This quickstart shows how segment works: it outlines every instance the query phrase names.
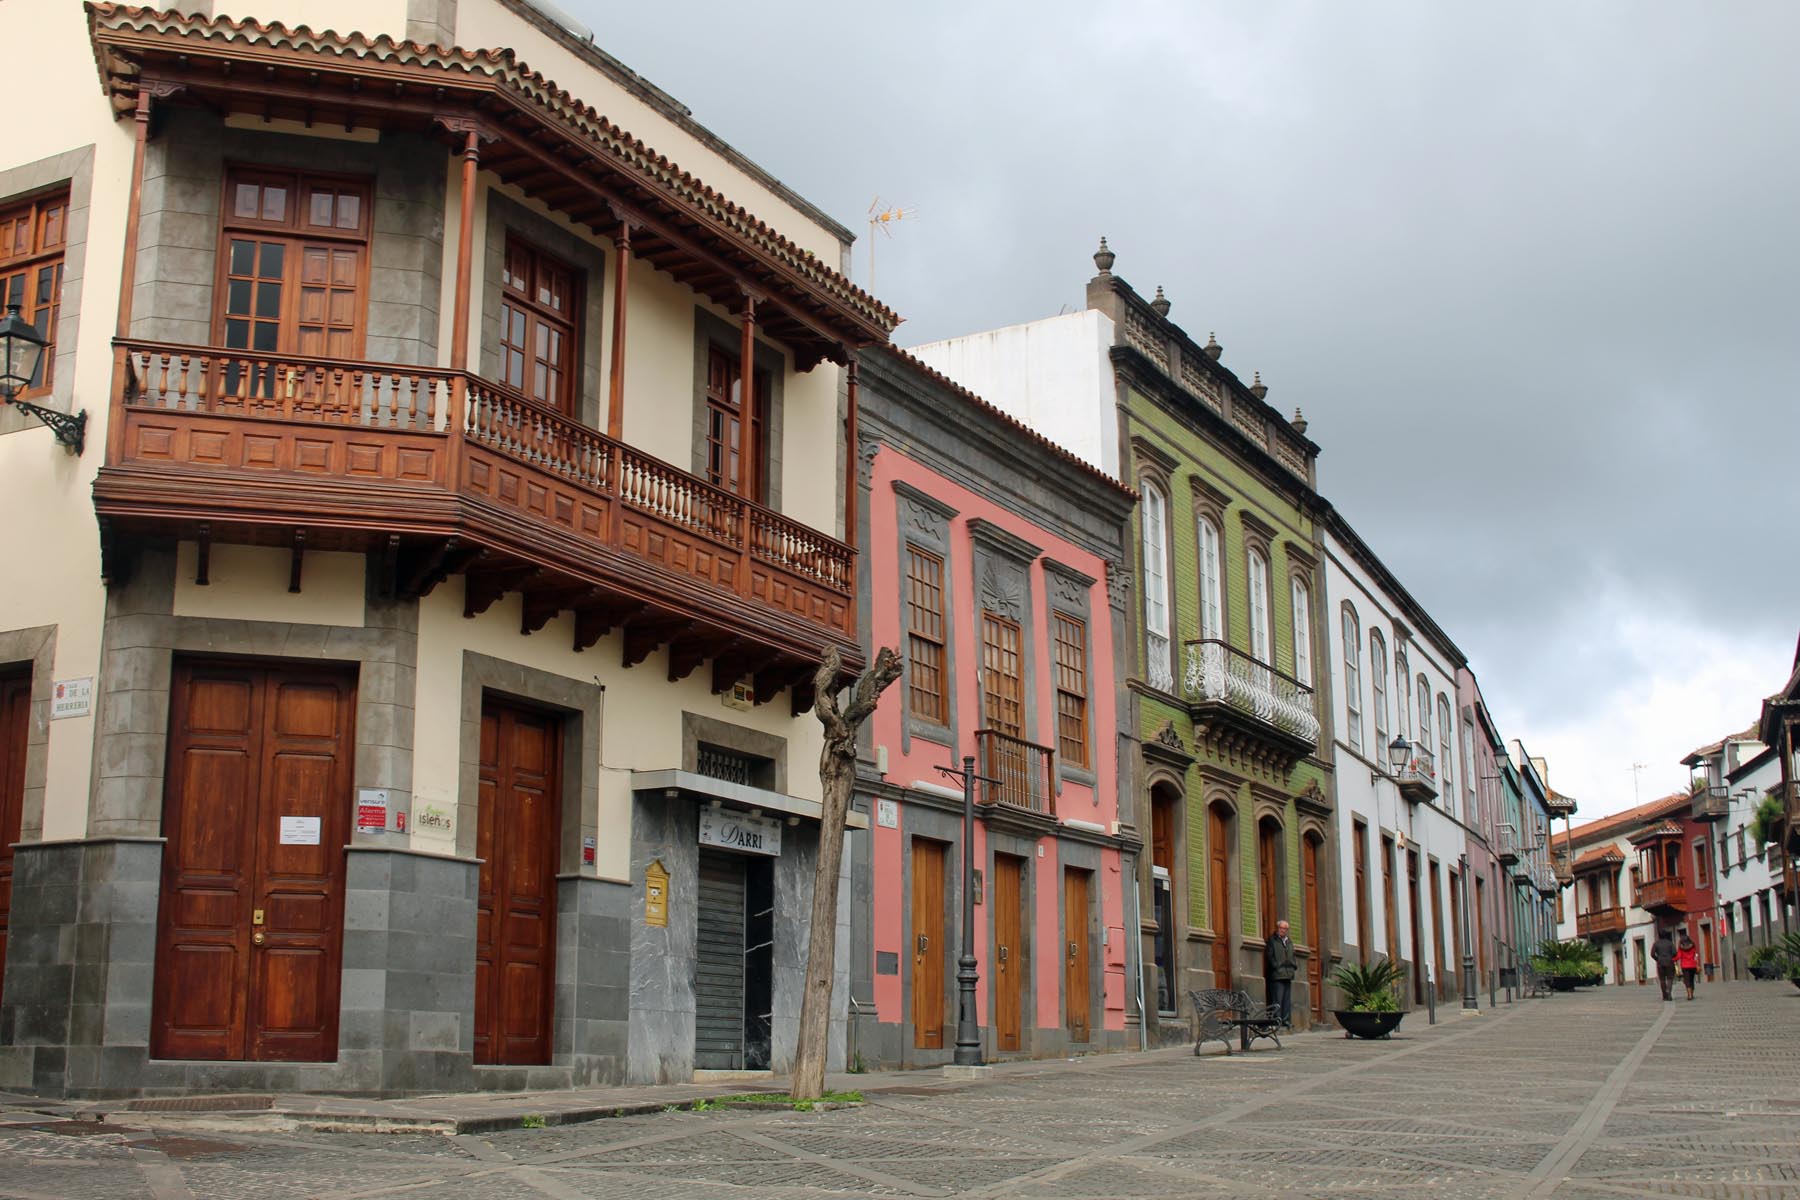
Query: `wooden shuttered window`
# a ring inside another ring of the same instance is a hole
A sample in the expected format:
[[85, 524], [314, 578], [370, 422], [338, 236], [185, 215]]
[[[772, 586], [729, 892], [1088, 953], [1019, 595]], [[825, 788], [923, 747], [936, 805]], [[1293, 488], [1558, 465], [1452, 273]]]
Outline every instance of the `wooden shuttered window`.
[[48, 340], [33, 378], [21, 398], [47, 393], [52, 388], [57, 328], [60, 314], [68, 209], [68, 191], [64, 190], [0, 208], [0, 309], [8, 305], [19, 305], [21, 316]]
[[564, 415], [575, 415], [576, 386], [574, 318], [579, 305], [580, 276], [572, 267], [518, 239], [507, 240], [501, 286], [500, 380]]
[[259, 355], [302, 355], [354, 360], [362, 358], [366, 316], [370, 191], [367, 182], [269, 170], [236, 168], [228, 176], [214, 332], [224, 347]]
[[1058, 729], [1058, 755], [1070, 766], [1085, 768], [1089, 765], [1088, 738], [1088, 685], [1084, 623], [1077, 619], [1057, 612], [1054, 616], [1055, 679]]
[[766, 424], [771, 381], [767, 371], [752, 370], [754, 390], [747, 404], [743, 395], [739, 355], [715, 345], [709, 348], [706, 399], [707, 476], [710, 482], [737, 495], [762, 503], [766, 501]]
[[945, 681], [946, 638], [943, 599], [943, 560], [935, 554], [909, 545], [906, 558], [906, 597], [908, 692], [911, 716], [939, 724], [948, 724], [948, 697]]
[[1023, 698], [1020, 647], [1020, 625], [1015, 621], [984, 611], [982, 615], [983, 678], [983, 726], [1017, 738], [1022, 737], [1023, 721]]

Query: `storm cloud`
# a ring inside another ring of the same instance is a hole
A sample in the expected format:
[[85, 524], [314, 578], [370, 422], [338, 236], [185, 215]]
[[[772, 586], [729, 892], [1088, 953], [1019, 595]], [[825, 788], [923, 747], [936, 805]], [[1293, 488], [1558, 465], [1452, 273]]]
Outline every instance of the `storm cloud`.
[[1217, 332], [1228, 366], [1262, 373], [1273, 404], [1303, 408], [1322, 450], [1320, 485], [1469, 656], [1504, 731], [1550, 759], [1551, 779], [1593, 815], [1632, 803], [1635, 762], [1644, 799], [1681, 784], [1683, 752], [1744, 726], [1787, 673], [1800, 623], [1800, 563], [1791, 536], [1800, 387], [1800, 6], [1782, 3], [1265, 4], [703, 4], [684, 11], [567, 0], [605, 48], [691, 106], [697, 118], [859, 233], [854, 273], [868, 274], [867, 209], [875, 196], [918, 212], [876, 243], [876, 292], [908, 318], [896, 339], [908, 345], [1079, 308], [1097, 237], [1108, 236], [1120, 274], [1146, 293], [1161, 284], [1190, 334]]

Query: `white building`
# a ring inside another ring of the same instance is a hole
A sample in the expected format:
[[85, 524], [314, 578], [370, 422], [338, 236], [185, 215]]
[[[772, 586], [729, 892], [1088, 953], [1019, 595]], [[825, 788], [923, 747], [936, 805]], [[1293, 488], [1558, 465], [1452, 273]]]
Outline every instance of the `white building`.
[[1330, 511], [1323, 522], [1329, 666], [1345, 951], [1346, 958], [1393, 957], [1409, 970], [1405, 994], [1416, 1006], [1424, 1004], [1426, 979], [1436, 980], [1439, 1002], [1461, 997], [1460, 974], [1464, 941], [1465, 812], [1464, 765], [1455, 721], [1458, 672], [1465, 657], [1341, 516]]
[[1759, 844], [1752, 827], [1756, 811], [1770, 791], [1779, 791], [1781, 776], [1777, 754], [1759, 741], [1757, 726], [1695, 750], [1682, 761], [1694, 772], [1693, 816], [1710, 822], [1709, 853], [1715, 857], [1716, 927], [1722, 930], [1719, 965], [1726, 979], [1748, 978], [1748, 956], [1752, 947], [1768, 945], [1780, 939], [1785, 930], [1776, 873], [1781, 861], [1776, 843]]

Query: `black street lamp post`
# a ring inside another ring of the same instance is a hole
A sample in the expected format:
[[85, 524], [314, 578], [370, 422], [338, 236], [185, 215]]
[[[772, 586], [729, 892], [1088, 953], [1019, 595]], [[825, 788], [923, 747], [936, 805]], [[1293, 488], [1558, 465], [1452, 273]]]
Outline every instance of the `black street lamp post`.
[[1470, 889], [1468, 856], [1465, 852], [1460, 855], [1459, 879], [1461, 886], [1459, 899], [1462, 907], [1463, 949], [1462, 973], [1463, 977], [1463, 1007], [1466, 1013], [1478, 1010], [1478, 985], [1476, 972], [1469, 897]]
[[49, 339], [23, 318], [19, 304], [9, 304], [0, 320], [0, 403], [8, 404], [36, 417], [51, 430], [57, 443], [69, 447], [78, 457], [83, 451], [87, 415], [85, 410], [72, 415], [43, 407], [18, 398], [37, 378], [43, 354]]
[[977, 782], [996, 783], [1000, 781], [976, 774], [974, 755], [964, 755], [961, 770], [941, 766], [936, 769], [948, 778], [959, 779], [963, 786], [963, 871], [961, 891], [962, 923], [962, 944], [957, 973], [959, 1006], [953, 1064], [959, 1067], [978, 1067], [983, 1063], [979, 1024], [976, 1012], [976, 989], [979, 977], [974, 948], [974, 857], [973, 836], [974, 814], [974, 787]]

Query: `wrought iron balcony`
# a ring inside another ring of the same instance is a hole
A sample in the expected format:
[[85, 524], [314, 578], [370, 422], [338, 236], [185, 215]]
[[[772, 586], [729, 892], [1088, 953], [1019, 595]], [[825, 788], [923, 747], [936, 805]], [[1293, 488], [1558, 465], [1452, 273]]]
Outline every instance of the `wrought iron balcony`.
[[1690, 815], [1692, 820], [1712, 822], [1725, 820], [1729, 814], [1729, 792], [1723, 785], [1702, 785], [1694, 790], [1690, 798]]
[[468, 574], [466, 611], [478, 614], [509, 590], [524, 594], [523, 632], [534, 632], [563, 610], [575, 614], [575, 647], [590, 645], [611, 628], [625, 631], [627, 666], [668, 644], [672, 680], [713, 659], [717, 691], [752, 673], [759, 700], [804, 682], [826, 639], [857, 663], [853, 548], [466, 371], [121, 340], [115, 343], [115, 404], [106, 463], [93, 489], [111, 578], [124, 568], [132, 533], [215, 541], [376, 552], [396, 593], [424, 594], [450, 573]]
[[1310, 752], [1318, 743], [1319, 725], [1312, 688], [1216, 638], [1187, 641], [1184, 677], [1185, 696], [1198, 717], [1204, 713], [1218, 714], [1247, 726], [1252, 731], [1276, 738], [1300, 752]]
[[1595, 939], [1622, 937], [1626, 929], [1626, 916], [1623, 908], [1616, 906], [1577, 913], [1577, 936]]
[[1408, 757], [1395, 776], [1402, 797], [1412, 802], [1431, 802], [1438, 796], [1438, 786], [1435, 758], [1430, 750], [1416, 743], [1411, 743]]
[[1497, 826], [1494, 851], [1501, 864], [1510, 865], [1517, 863], [1519, 859], [1519, 840], [1516, 827], [1510, 823], [1502, 823]]
[[991, 781], [984, 785], [980, 798], [984, 805], [997, 806], [1055, 818], [1055, 774], [1053, 749], [1032, 743], [995, 729], [983, 729], [976, 732], [976, 738], [981, 774]]
[[1636, 902], [1639, 907], [1652, 911], [1662, 910], [1678, 912], [1686, 911], [1685, 881], [1679, 876], [1665, 876], [1641, 882], [1637, 887]]

